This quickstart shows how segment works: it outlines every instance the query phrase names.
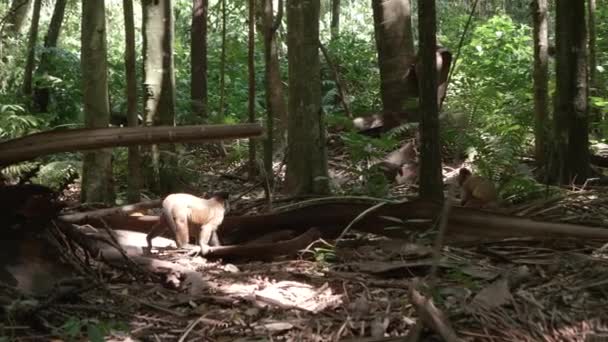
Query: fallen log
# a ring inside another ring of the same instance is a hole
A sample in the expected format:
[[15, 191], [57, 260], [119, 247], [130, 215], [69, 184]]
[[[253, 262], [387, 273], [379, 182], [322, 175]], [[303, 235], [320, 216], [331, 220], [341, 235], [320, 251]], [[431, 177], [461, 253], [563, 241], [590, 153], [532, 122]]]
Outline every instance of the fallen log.
[[4, 166], [34, 158], [40, 156], [60, 152], [89, 150], [109, 147], [139, 145], [146, 145], [162, 143], [197, 142], [243, 138], [261, 136], [263, 132], [262, 126], [254, 122], [244, 124], [220, 125], [168, 126], [140, 127], [104, 128], [93, 129], [89, 128], [58, 130], [48, 131], [29, 135], [0, 143], [0, 165]]
[[159, 199], [155, 200], [152, 200], [116, 207], [100, 209], [84, 212], [61, 215], [60, 219], [66, 222], [73, 223], [83, 222], [85, 221], [103, 218], [108, 216], [119, 215], [127, 215], [137, 211], [160, 207], [162, 201]]
[[[322, 236], [330, 238], [338, 236], [346, 226], [371, 205], [366, 203], [341, 203], [337, 201], [318, 203], [277, 213], [247, 216], [226, 216], [219, 231], [223, 241], [228, 241], [232, 244], [239, 244], [279, 230], [290, 229], [300, 233], [311, 227], [317, 227]], [[608, 229], [571, 224], [538, 221], [470, 208], [453, 206], [448, 223], [448, 233], [456, 235], [460, 234], [484, 237], [520, 237], [525, 236], [555, 238], [569, 237], [608, 240]], [[427, 230], [442, 208], [438, 204], [418, 200], [409, 202], [385, 204], [354, 224], [351, 229], [393, 237], [405, 237], [408, 230]], [[155, 216], [111, 216], [104, 219], [111, 228], [147, 232], [159, 219]], [[387, 226], [403, 226], [403, 229], [385, 230]], [[401, 220], [403, 223], [396, 223], [395, 219]]]
[[321, 236], [320, 231], [314, 227], [302, 234], [292, 239], [278, 242], [268, 243], [260, 243], [240, 245], [220, 246], [211, 247], [209, 252], [204, 256], [207, 258], [244, 258], [252, 260], [258, 260], [269, 259], [276, 256], [287, 256], [292, 255], [305, 248]]

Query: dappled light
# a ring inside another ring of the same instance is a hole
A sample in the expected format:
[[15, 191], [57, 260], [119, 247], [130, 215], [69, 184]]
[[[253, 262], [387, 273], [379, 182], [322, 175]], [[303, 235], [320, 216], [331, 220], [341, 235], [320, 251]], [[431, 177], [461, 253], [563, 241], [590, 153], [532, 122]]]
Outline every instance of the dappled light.
[[604, 341], [608, 339], [608, 124], [608, 3], [595, 0], [246, 0], [81, 0], [0, 0], [0, 341], [351, 341], [355, 342], [424, 341]]

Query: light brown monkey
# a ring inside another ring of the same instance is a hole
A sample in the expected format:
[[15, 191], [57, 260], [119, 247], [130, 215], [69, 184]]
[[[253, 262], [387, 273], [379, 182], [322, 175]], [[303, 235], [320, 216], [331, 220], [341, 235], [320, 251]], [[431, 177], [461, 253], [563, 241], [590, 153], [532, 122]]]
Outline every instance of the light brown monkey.
[[458, 177], [458, 182], [461, 187], [462, 192], [461, 205], [467, 207], [484, 208], [497, 206], [497, 191], [493, 183], [489, 180], [480, 176], [472, 175], [471, 171], [466, 168], [461, 168]]
[[399, 170], [395, 178], [396, 183], [400, 185], [403, 184], [414, 184], [418, 182], [419, 172], [419, 166], [417, 162], [410, 162], [402, 165]]
[[209, 245], [218, 246], [220, 243], [217, 234], [217, 228], [222, 223], [225, 213], [229, 210], [228, 193], [224, 192], [213, 193], [210, 199], [204, 199], [188, 194], [181, 193], [168, 195], [163, 201], [162, 206], [162, 213], [159, 222], [155, 225], [147, 236], [148, 249], [151, 250], [152, 243], [151, 242], [153, 238], [165, 232], [169, 229], [173, 231], [177, 247], [194, 248], [189, 243], [190, 229], [198, 233], [200, 250], [202, 255], [208, 254], [209, 249]]

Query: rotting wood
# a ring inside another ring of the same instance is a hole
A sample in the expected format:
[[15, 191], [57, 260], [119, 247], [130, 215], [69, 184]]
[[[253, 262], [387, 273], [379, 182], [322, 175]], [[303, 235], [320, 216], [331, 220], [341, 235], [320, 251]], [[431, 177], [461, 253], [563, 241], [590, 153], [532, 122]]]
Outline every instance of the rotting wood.
[[134, 127], [110, 128], [55, 130], [33, 134], [0, 143], [0, 166], [4, 166], [49, 154], [62, 152], [87, 150], [119, 146], [146, 145], [162, 143], [195, 142], [201, 142], [262, 136], [263, 130], [262, 125], [255, 123], [246, 124], [175, 126]]
[[66, 214], [61, 216], [60, 219], [65, 222], [76, 223], [98, 218], [102, 218], [114, 215], [127, 215], [134, 212], [142, 210], [161, 207], [161, 199], [156, 200], [152, 200], [121, 206], [109, 208], [99, 209], [91, 211], [76, 213]]
[[[288, 229], [301, 233], [311, 227], [316, 227], [324, 237], [336, 237], [358, 215], [372, 205], [364, 203], [346, 203], [337, 201], [337, 203], [326, 202], [313, 204], [277, 213], [246, 216], [226, 216], [219, 229], [219, 233], [223, 241], [228, 241], [232, 244], [242, 243], [272, 232]], [[480, 238], [493, 237], [519, 237], [526, 236], [546, 238], [567, 238], [608, 239], [608, 229], [564, 223], [546, 222], [469, 208], [454, 206], [451, 211], [448, 227], [448, 234], [476, 236]], [[418, 200], [404, 203], [388, 203], [353, 225], [352, 229], [392, 237], [405, 237], [410, 230], [427, 230], [440, 211], [440, 205]], [[158, 216], [119, 216], [115, 215], [102, 218], [111, 228], [147, 232], [158, 220]], [[403, 229], [384, 230], [385, 227], [399, 225], [385, 217], [397, 218], [403, 221]], [[80, 223], [95, 224], [95, 219]]]
[[413, 282], [410, 289], [409, 296], [411, 302], [416, 309], [416, 311], [426, 326], [441, 336], [444, 341], [451, 342], [459, 342], [464, 341], [458, 337], [458, 336], [452, 328], [445, 314], [438, 309], [434, 304], [432, 300], [423, 296], [416, 290], [415, 286], [418, 282]]
[[292, 239], [277, 242], [248, 244], [242, 245], [220, 246], [211, 247], [209, 252], [204, 256], [207, 258], [234, 258], [259, 259], [266, 259], [281, 255], [292, 255], [305, 248], [310, 244], [319, 238], [321, 234], [317, 228], [312, 228], [302, 234]]

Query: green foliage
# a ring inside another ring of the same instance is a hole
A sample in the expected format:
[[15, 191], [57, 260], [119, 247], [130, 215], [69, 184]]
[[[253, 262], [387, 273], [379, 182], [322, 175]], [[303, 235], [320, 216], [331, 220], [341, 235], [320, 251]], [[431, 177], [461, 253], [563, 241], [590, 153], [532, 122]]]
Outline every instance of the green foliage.
[[13, 181], [17, 179], [22, 175], [26, 173], [30, 172], [36, 169], [39, 165], [39, 163], [33, 162], [22, 162], [24, 163], [14, 164], [5, 167], [0, 170], [0, 175], [3, 177], [0, 177], [8, 180]]
[[52, 161], [42, 166], [38, 172], [37, 176], [32, 180], [36, 183], [44, 185], [56, 189], [64, 185], [67, 180], [76, 175], [78, 175], [81, 169], [82, 165], [81, 161], [77, 159], [72, 159], [68, 157], [68, 158]]
[[105, 321], [94, 319], [83, 319], [74, 317], [70, 317], [63, 325], [56, 329], [55, 334], [56, 334], [71, 341], [86, 338], [91, 341], [96, 342], [100, 342], [105, 341], [105, 337], [114, 331], [128, 331], [128, 327], [126, 323], [122, 322], [109, 321]]
[[[337, 39], [330, 42], [328, 49], [335, 67], [339, 67], [339, 77], [346, 87], [348, 99], [351, 109], [355, 113], [369, 111], [380, 106], [379, 91], [380, 82], [375, 51], [369, 47], [376, 46], [372, 36], [350, 35], [344, 34]], [[322, 105], [327, 112], [343, 110], [341, 103], [336, 100], [338, 93], [332, 70], [324, 62], [322, 69], [323, 80], [322, 87], [324, 95]]]
[[343, 133], [340, 137], [349, 151], [350, 158], [353, 165], [361, 165], [362, 167], [354, 168], [350, 170], [363, 179], [363, 183], [359, 188], [355, 188], [353, 192], [365, 194], [375, 197], [382, 197], [386, 195], [389, 189], [389, 182], [379, 168], [375, 167], [366, 167], [371, 161], [379, 159], [395, 148], [399, 144], [399, 140], [388, 135], [381, 138], [371, 138], [353, 131]]
[[19, 137], [27, 134], [36, 132], [38, 131], [47, 124], [43, 117], [26, 114], [26, 110], [21, 105], [15, 104], [0, 104], [0, 140], [4, 140]]
[[591, 96], [589, 104], [590, 108], [596, 111], [599, 116], [598, 120], [590, 123], [591, 127], [596, 129], [600, 131], [600, 136], [604, 137], [608, 136], [608, 120], [606, 120], [608, 113], [608, 98], [599, 97], [595, 96]]
[[501, 186], [499, 195], [503, 200], [514, 204], [521, 203], [532, 200], [545, 197], [550, 197], [560, 193], [560, 189], [555, 187], [547, 187], [546, 185], [538, 183], [535, 179], [530, 176], [517, 176], [519, 177], [514, 177], [508, 180]]
[[448, 104], [448, 110], [470, 114], [470, 122], [467, 128], [459, 127], [460, 132], [448, 132], [443, 137], [448, 141], [459, 134], [459, 140], [464, 141], [464, 145], [472, 146], [475, 162], [483, 174], [496, 180], [501, 178], [501, 174], [512, 174], [518, 158], [524, 151], [531, 138], [533, 121], [532, 108], [532, 91], [530, 79], [530, 68], [532, 64], [531, 32], [528, 26], [514, 23], [508, 16], [496, 16], [474, 29], [470, 42], [462, 48], [462, 58], [453, 77]]
[[324, 263], [328, 263], [335, 262], [337, 259], [335, 251], [335, 248], [317, 247], [313, 249], [314, 253], [314, 257], [315, 261]]

